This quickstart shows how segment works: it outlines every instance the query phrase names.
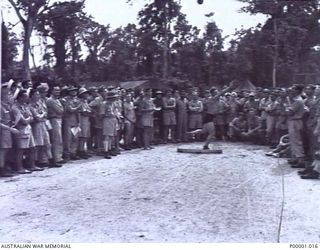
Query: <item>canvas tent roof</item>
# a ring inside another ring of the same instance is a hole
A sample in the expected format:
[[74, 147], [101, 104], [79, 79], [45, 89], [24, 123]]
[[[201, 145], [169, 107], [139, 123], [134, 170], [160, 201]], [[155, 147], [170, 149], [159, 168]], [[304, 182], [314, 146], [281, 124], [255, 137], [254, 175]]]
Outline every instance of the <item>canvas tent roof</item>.
[[141, 80], [139, 81], [132, 81], [120, 82], [119, 84], [121, 88], [129, 89], [130, 88], [134, 89], [137, 88], [144, 88], [161, 89], [167, 89], [171, 87], [166, 83], [164, 83], [158, 80]]
[[141, 87], [148, 82], [148, 80], [145, 80], [141, 81], [132, 81], [120, 82], [120, 87], [123, 88], [127, 89], [131, 88], [133, 89], [139, 87]]
[[231, 84], [237, 82], [238, 82], [238, 87], [233, 91], [245, 91], [243, 90], [250, 91], [254, 91], [256, 90], [256, 86], [249, 80], [237, 81], [239, 80], [233, 80], [231, 83]]

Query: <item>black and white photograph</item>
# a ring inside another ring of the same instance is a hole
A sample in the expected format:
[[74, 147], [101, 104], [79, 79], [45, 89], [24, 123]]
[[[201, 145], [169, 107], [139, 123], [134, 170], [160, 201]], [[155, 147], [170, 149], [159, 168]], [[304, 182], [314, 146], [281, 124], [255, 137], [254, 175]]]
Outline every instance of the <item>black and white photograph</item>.
[[[75, 243], [157, 243], [164, 247], [173, 243], [247, 243], [251, 244], [284, 243], [289, 248], [320, 249], [320, 0], [1, 0], [0, 177], [0, 248], [70, 248]], [[34, 243], [45, 243], [50, 245], [30, 246]]]

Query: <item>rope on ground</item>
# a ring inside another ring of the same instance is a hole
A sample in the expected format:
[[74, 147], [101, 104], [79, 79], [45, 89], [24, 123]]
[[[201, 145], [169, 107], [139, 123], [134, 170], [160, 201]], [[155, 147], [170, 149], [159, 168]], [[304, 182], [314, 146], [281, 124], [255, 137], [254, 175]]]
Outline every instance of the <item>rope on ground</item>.
[[280, 163], [280, 162], [279, 158], [277, 163], [279, 168], [280, 168], [282, 179], [282, 198], [280, 214], [279, 224], [278, 228], [277, 243], [280, 243], [281, 231], [282, 227], [283, 215], [284, 211], [285, 197], [285, 193], [284, 176], [284, 171]]

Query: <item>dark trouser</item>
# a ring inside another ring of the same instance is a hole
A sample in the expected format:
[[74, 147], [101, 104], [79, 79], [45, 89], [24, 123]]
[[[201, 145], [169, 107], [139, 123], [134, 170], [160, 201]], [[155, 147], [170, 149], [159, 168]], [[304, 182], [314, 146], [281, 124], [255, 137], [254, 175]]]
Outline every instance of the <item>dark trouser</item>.
[[316, 137], [313, 132], [314, 132], [315, 127], [311, 126], [305, 126], [305, 128], [303, 131], [303, 140], [306, 157], [308, 161], [313, 161], [315, 157], [316, 145]]
[[49, 133], [50, 133], [50, 137], [52, 149], [52, 156], [53, 160], [55, 163], [61, 161], [62, 159], [63, 144], [62, 135], [62, 120], [58, 118], [52, 118], [54, 119], [50, 119], [50, 121], [52, 128]]
[[289, 120], [288, 123], [289, 138], [292, 152], [294, 158], [304, 159], [305, 155], [304, 151], [302, 134], [303, 128], [303, 124], [302, 120]]
[[187, 141], [187, 136], [186, 131], [187, 133], [188, 125], [187, 115], [186, 113], [184, 114], [178, 114], [177, 119], [177, 125], [176, 130], [177, 128], [176, 134], [176, 138], [179, 140]]
[[138, 147], [142, 147], [143, 145], [143, 141], [144, 129], [140, 127], [136, 127], [135, 130], [136, 139], [136, 143]]
[[143, 146], [146, 148], [150, 147], [151, 139], [152, 141], [152, 136], [153, 128], [151, 127], [144, 127], [143, 130]]
[[11, 149], [0, 149], [0, 168], [5, 168], [7, 161], [8, 154], [10, 150]]

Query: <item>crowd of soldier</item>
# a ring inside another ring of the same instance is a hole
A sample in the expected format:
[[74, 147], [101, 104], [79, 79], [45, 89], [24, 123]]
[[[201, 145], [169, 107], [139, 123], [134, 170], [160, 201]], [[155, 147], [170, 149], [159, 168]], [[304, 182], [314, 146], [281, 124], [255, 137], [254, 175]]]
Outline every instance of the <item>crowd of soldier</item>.
[[289, 88], [266, 89], [258, 88], [254, 91], [234, 91], [235, 87], [231, 85], [221, 90], [213, 87], [203, 92], [196, 88], [174, 90], [124, 89], [113, 87], [72, 87], [49, 86], [45, 83], [33, 84], [27, 81], [22, 84], [11, 81], [1, 84], [0, 157], [0, 177], [10, 177], [16, 174], [26, 174], [35, 171], [42, 171], [46, 167], [61, 167], [65, 162], [83, 159], [87, 159], [93, 155], [102, 156], [108, 160], [122, 152], [120, 151], [141, 148], [148, 150], [159, 144], [188, 142], [196, 140], [207, 140], [203, 149], [209, 149], [210, 140], [239, 141], [266, 145], [276, 149], [266, 155], [278, 157], [289, 157], [288, 163], [295, 168], [305, 168], [298, 173], [305, 179], [315, 179], [319, 177], [318, 156], [318, 136], [320, 132], [320, 88], [313, 85], [304, 86], [294, 85]]

